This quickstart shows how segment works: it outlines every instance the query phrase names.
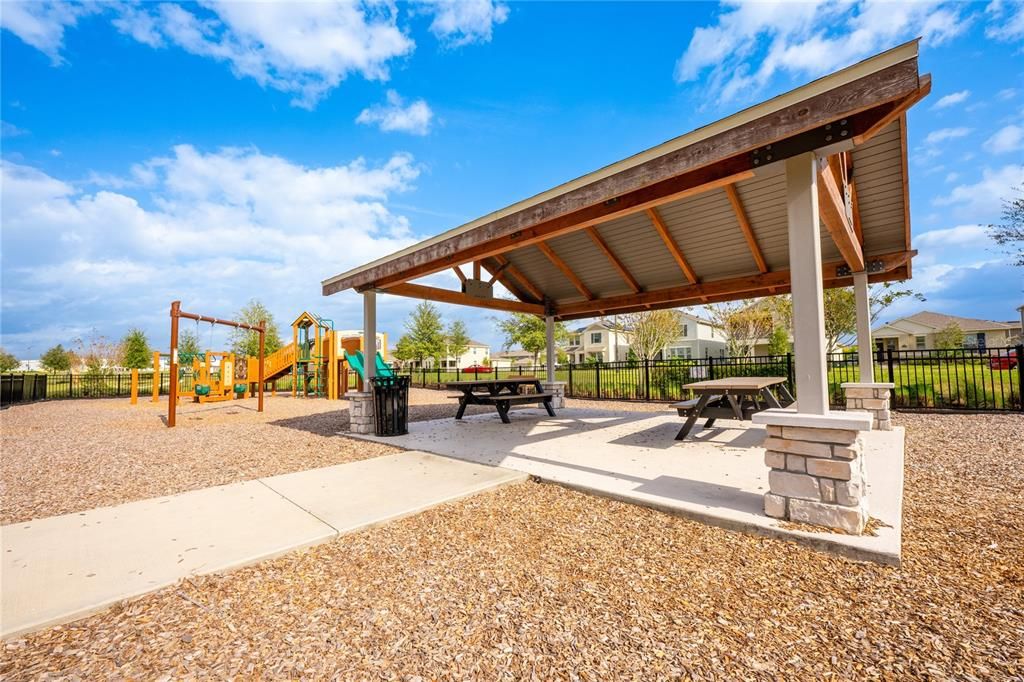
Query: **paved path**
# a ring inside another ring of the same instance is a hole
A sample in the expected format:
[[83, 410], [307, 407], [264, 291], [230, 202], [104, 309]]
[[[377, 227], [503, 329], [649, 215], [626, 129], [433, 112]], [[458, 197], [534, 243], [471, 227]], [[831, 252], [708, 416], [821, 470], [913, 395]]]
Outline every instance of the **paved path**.
[[527, 478], [523, 473], [412, 451], [367, 460], [195, 491], [0, 527], [2, 553], [0, 635], [5, 638], [80, 618], [122, 601], [171, 585], [186, 576], [222, 571], [261, 561], [466, 496]]

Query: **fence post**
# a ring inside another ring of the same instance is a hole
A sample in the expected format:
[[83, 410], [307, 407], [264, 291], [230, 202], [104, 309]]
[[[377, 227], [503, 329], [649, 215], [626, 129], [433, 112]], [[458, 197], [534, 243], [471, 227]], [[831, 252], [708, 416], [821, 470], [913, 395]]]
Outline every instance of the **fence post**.
[[645, 357], [644, 362], [644, 369], [645, 379], [644, 383], [645, 389], [645, 400], [650, 402], [650, 368], [649, 359]]
[[708, 379], [711, 380], [715, 379], [714, 372], [714, 356], [709, 355], [707, 356], [708, 362]]
[[791, 352], [787, 352], [786, 357], [787, 381], [789, 390], [793, 394], [795, 394], [794, 368], [793, 365]]
[[596, 382], [596, 397], [599, 398], [601, 397], [601, 389], [600, 374], [601, 362], [596, 362], [595, 364]]
[[1024, 413], [1024, 367], [1021, 366], [1021, 362], [1024, 361], [1024, 344], [1018, 344], [1015, 348], [1016, 359], [1017, 361], [1018, 385], [1018, 400], [1020, 404], [1020, 410]]
[[891, 347], [886, 350], [886, 360], [888, 376], [888, 383], [895, 383], [894, 378], [894, 373], [893, 350]]
[[568, 365], [568, 383], [566, 396], [570, 398], [573, 394], [573, 363], [571, 361]]

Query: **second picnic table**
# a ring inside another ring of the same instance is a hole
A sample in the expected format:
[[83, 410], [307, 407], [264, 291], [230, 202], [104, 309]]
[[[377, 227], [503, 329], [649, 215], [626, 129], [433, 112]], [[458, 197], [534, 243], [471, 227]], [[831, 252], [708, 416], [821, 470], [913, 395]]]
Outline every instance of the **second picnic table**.
[[[503, 379], [479, 379], [449, 382], [445, 384], [446, 389], [460, 391], [459, 406], [455, 419], [461, 420], [468, 405], [489, 405], [494, 406], [503, 423], [512, 423], [507, 415], [513, 404], [543, 404], [550, 416], [556, 416], [552, 404], [553, 394], [544, 393], [540, 379], [533, 377], [516, 377]], [[535, 389], [533, 393], [522, 393], [521, 388], [531, 386]]]
[[[698, 418], [706, 417], [705, 428], [712, 426], [717, 418], [749, 420], [752, 414], [766, 409], [787, 407], [795, 401], [786, 386], [787, 379], [783, 377], [731, 377], [687, 384], [685, 388], [693, 391], [699, 397], [674, 404], [679, 416], [688, 418], [676, 436], [676, 440], [682, 440], [689, 434]], [[778, 397], [771, 391], [772, 386], [778, 391]]]

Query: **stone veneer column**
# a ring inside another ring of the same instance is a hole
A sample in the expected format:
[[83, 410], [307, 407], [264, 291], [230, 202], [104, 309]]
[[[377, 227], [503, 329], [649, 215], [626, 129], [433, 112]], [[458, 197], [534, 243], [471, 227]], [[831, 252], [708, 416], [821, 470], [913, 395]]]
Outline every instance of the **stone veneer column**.
[[345, 398], [349, 401], [350, 421], [350, 432], [360, 434], [373, 434], [375, 430], [373, 396], [371, 392], [364, 392], [350, 391], [345, 394]]
[[847, 411], [865, 411], [871, 414], [873, 420], [872, 425], [873, 429], [887, 431], [892, 430], [890, 407], [891, 390], [895, 387], [893, 383], [851, 383], [842, 383], [841, 387], [845, 390]]
[[852, 533], [862, 533], [868, 521], [865, 468], [861, 432], [871, 430], [871, 417], [861, 413], [831, 413], [827, 415], [807, 415], [785, 410], [768, 410], [754, 415], [753, 422], [766, 424], [767, 436], [764, 442], [766, 465], [770, 467], [769, 490], [764, 497], [764, 509], [767, 516], [843, 530]]
[[553, 394], [552, 403], [552, 407], [556, 409], [563, 408], [565, 405], [566, 382], [556, 381], [551, 382], [542, 382], [542, 388], [545, 393]]

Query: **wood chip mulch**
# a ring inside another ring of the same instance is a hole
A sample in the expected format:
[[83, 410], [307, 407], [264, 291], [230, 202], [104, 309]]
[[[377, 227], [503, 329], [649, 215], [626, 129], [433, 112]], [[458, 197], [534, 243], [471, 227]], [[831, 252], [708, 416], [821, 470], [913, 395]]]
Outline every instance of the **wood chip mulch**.
[[[265, 399], [265, 412], [256, 412], [256, 399], [181, 406], [175, 429], [165, 428], [166, 400], [154, 405], [143, 396], [135, 407], [126, 399], [64, 400], [13, 406], [0, 412], [0, 526], [13, 523], [208, 487], [349, 462], [399, 452], [397, 448], [347, 437], [349, 414], [346, 402], [280, 396]], [[413, 388], [410, 393], [410, 421], [454, 416], [456, 405], [441, 392]], [[488, 408], [472, 407], [466, 413], [472, 414]]]
[[850, 562], [788, 542], [727, 531], [650, 510], [539, 483], [523, 483], [446, 505], [384, 526], [229, 574], [196, 578], [81, 621], [8, 642], [0, 666], [3, 679], [76, 678], [80, 679], [261, 678], [418, 680], [795, 679], [1022, 679], [1024, 667], [1024, 423], [1019, 416], [897, 415], [908, 432], [903, 568]]

